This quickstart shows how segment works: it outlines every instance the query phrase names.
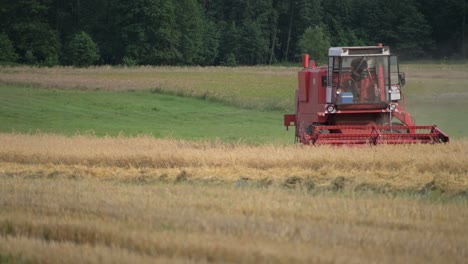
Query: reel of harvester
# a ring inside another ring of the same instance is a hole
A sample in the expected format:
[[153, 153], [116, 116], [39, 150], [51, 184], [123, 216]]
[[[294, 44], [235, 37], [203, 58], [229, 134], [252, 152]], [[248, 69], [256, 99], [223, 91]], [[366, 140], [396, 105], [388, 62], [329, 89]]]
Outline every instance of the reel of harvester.
[[384, 126], [371, 125], [367, 126], [339, 125], [329, 125], [325, 126], [314, 126], [311, 134], [304, 133], [302, 143], [318, 145], [323, 144], [344, 145], [367, 144], [375, 145], [380, 144], [403, 144], [426, 143], [444, 143], [449, 142], [449, 137], [443, 132], [435, 126], [406, 126], [402, 125]]

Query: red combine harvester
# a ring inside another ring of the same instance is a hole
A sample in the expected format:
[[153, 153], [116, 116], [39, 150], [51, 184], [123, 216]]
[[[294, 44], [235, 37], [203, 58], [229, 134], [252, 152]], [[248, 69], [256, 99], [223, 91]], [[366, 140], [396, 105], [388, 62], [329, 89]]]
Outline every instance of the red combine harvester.
[[296, 113], [284, 115], [284, 125], [288, 128], [292, 125], [296, 127], [295, 132], [296, 142], [315, 145], [320, 144], [345, 145], [366, 144], [444, 143], [449, 142], [449, 136], [435, 126], [417, 126], [413, 117], [405, 110], [405, 99], [402, 93], [402, 88], [405, 84], [405, 74], [399, 71], [397, 56], [391, 56], [389, 47], [379, 45], [377, 46], [355, 47], [334, 47], [329, 49], [329, 58], [328, 67], [316, 67], [313, 60], [309, 65], [309, 55], [303, 55], [303, 70], [298, 73], [298, 87], [295, 98], [296, 106]]

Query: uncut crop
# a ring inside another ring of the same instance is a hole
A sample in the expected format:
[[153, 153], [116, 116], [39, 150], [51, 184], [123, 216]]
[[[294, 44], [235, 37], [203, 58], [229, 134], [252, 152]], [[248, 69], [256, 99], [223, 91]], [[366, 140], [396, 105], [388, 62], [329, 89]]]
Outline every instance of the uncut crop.
[[428, 263], [462, 263], [468, 256], [467, 156], [468, 142], [463, 140], [443, 145], [382, 146], [359, 148], [309, 147], [230, 144], [215, 141], [191, 142], [142, 136], [133, 138], [79, 135], [71, 137], [49, 134], [0, 134], [0, 258], [8, 263], [187, 263], [225, 262], [240, 263]]
[[0, 258], [16, 263], [202, 263], [210, 262], [253, 263], [433, 263], [463, 263], [468, 257], [468, 212], [466, 202], [452, 203], [432, 203], [399, 197], [349, 197], [313, 195], [281, 188], [251, 188], [239, 186], [196, 185], [164, 183], [154, 184], [129, 184], [97, 179], [62, 178], [60, 176], [40, 178], [12, 176], [0, 178]]
[[122, 137], [112, 138], [108, 137], [102, 138], [91, 136], [75, 136], [71, 137], [49, 134], [26, 135], [20, 134], [0, 134], [0, 173], [11, 175], [25, 175], [38, 176], [57, 175], [119, 179], [135, 179], [139, 177], [147, 181], [157, 180], [163, 175], [169, 179], [174, 179], [182, 173], [193, 179], [235, 181], [242, 178], [255, 180], [264, 179], [280, 183], [291, 177], [298, 177], [302, 180], [308, 180], [318, 185], [329, 183], [339, 176], [347, 185], [354, 188], [363, 184], [370, 184], [381, 188], [402, 189], [418, 189], [429, 183], [435, 185], [444, 190], [460, 191], [468, 189], [468, 164], [466, 160], [468, 153], [466, 140], [440, 145], [381, 146], [362, 148], [310, 147], [290, 146], [253, 146], [238, 144], [224, 144], [220, 142], [193, 142], [145, 137], [126, 138]]

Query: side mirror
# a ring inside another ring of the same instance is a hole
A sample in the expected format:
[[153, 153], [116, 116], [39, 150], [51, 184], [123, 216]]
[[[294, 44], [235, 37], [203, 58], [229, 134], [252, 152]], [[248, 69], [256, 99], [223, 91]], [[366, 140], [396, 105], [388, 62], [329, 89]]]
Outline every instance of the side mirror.
[[399, 78], [399, 82], [401, 86], [405, 86], [406, 82], [405, 78], [405, 74], [404, 72], [400, 72], [398, 76]]

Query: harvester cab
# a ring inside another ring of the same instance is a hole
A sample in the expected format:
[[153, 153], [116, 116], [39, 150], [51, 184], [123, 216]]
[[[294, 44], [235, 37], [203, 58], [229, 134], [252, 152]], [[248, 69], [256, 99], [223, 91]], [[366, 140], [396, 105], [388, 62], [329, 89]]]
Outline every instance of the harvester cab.
[[303, 69], [298, 74], [298, 86], [295, 97], [295, 114], [284, 115], [284, 124], [287, 128], [292, 125], [296, 127], [295, 132], [296, 141], [305, 144], [332, 144], [336, 145], [365, 144], [382, 144], [433, 143], [449, 142], [449, 136], [434, 125], [428, 126], [417, 126], [413, 118], [406, 110], [402, 87], [405, 85], [405, 74], [399, 71], [398, 57], [390, 55], [390, 48], [379, 44], [378, 46], [353, 47], [333, 47], [329, 49], [329, 59], [327, 67], [316, 67], [314, 62], [310, 63], [308, 54], [303, 56]]

